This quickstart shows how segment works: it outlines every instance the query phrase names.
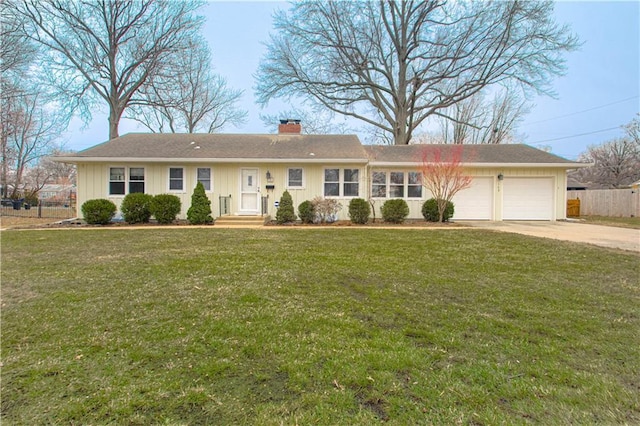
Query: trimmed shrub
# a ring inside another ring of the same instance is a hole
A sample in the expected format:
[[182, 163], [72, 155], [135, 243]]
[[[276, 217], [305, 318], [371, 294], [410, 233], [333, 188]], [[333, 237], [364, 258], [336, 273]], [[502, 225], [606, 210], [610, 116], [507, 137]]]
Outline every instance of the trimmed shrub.
[[117, 210], [117, 208], [115, 204], [109, 200], [105, 199], [93, 199], [85, 202], [81, 207], [84, 220], [89, 224], [102, 224], [100, 225], [108, 224], [115, 215]]
[[404, 199], [392, 199], [386, 201], [381, 208], [382, 217], [385, 222], [396, 223], [402, 223], [406, 218], [409, 214], [409, 209], [408, 205]]
[[[439, 222], [439, 216], [438, 203], [435, 198], [431, 198], [423, 203], [422, 210], [422, 214], [426, 221], [433, 222]], [[448, 200], [444, 213], [443, 218], [443, 222], [447, 222], [454, 214], [454, 204]]]
[[169, 224], [176, 220], [176, 216], [180, 213], [181, 207], [181, 201], [176, 195], [170, 194], [160, 194], [153, 197], [150, 207], [151, 213], [160, 224]]
[[187, 218], [190, 223], [198, 225], [201, 224], [209, 224], [213, 223], [213, 219], [211, 215], [211, 203], [206, 194], [202, 183], [198, 182], [193, 192], [191, 199], [191, 205], [187, 212]]
[[355, 198], [350, 201], [349, 206], [349, 216], [352, 222], [356, 224], [365, 224], [368, 222], [371, 211], [370, 204], [365, 200], [361, 198]]
[[298, 215], [302, 222], [302, 223], [309, 224], [313, 223], [315, 216], [314, 208], [312, 202], [308, 200], [301, 203], [298, 207]]
[[289, 223], [295, 221], [296, 217], [294, 209], [292, 197], [288, 191], [285, 191], [280, 199], [278, 208], [276, 214], [276, 222], [279, 224]]
[[151, 195], [142, 193], [130, 193], [125, 196], [122, 202], [120, 209], [126, 222], [130, 224], [141, 223], [148, 223], [151, 216], [150, 204], [153, 198]]

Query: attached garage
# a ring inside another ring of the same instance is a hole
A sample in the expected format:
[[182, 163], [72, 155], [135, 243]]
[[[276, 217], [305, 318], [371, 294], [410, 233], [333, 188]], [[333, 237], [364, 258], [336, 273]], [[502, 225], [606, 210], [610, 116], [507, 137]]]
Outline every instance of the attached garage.
[[554, 192], [553, 178], [514, 178], [505, 177], [503, 181], [503, 220], [553, 220], [554, 204], [555, 197]]
[[457, 193], [452, 200], [454, 204], [454, 220], [493, 220], [493, 210], [494, 200], [493, 193], [494, 181], [493, 177], [477, 177], [472, 180], [471, 187], [465, 189]]

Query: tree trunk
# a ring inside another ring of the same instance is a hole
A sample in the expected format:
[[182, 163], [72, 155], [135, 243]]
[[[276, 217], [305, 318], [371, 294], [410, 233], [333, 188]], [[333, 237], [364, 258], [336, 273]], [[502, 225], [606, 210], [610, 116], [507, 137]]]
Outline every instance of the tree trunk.
[[116, 108], [112, 106], [110, 109], [109, 119], [109, 140], [114, 139], [119, 137], [119, 123], [123, 110]]

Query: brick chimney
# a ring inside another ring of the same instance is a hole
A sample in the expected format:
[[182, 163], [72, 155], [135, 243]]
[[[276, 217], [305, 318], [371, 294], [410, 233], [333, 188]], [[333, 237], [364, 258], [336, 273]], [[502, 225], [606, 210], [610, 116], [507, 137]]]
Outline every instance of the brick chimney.
[[300, 125], [301, 120], [295, 119], [284, 119], [280, 121], [278, 128], [278, 134], [301, 134], [301, 123]]

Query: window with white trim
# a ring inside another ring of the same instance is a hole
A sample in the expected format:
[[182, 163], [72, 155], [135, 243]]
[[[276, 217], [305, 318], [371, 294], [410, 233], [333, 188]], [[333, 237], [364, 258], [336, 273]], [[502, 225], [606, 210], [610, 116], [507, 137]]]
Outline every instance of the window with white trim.
[[143, 167], [130, 167], [129, 170], [129, 193], [145, 193], [145, 171]]
[[408, 172], [407, 186], [407, 190], [408, 198], [422, 198], [422, 172]]
[[359, 181], [360, 169], [344, 169], [332, 168], [324, 170], [324, 197], [359, 197]]
[[420, 172], [378, 171], [373, 171], [371, 177], [371, 193], [373, 198], [422, 198], [422, 175]]
[[197, 182], [198, 182], [202, 183], [203, 187], [204, 187], [205, 191], [210, 191], [212, 190], [211, 179], [211, 168], [197, 168]]
[[287, 172], [287, 188], [296, 189], [300, 189], [304, 188], [304, 173], [302, 168], [289, 168]]
[[359, 169], [344, 169], [343, 176], [344, 174], [344, 183], [343, 196], [348, 197], [358, 197], [359, 193]]
[[404, 172], [390, 172], [389, 191], [389, 198], [404, 198]]
[[125, 195], [125, 167], [110, 167], [109, 172], [109, 195]]
[[169, 169], [169, 191], [184, 191], [184, 168], [180, 167], [173, 167]]
[[386, 198], [386, 172], [380, 171], [373, 171], [372, 174], [372, 197], [381, 198]]
[[324, 176], [324, 196], [340, 196], [340, 169], [325, 169]]

